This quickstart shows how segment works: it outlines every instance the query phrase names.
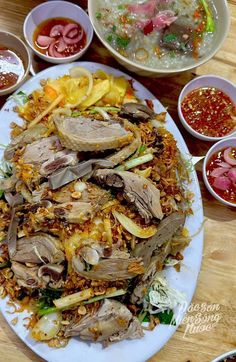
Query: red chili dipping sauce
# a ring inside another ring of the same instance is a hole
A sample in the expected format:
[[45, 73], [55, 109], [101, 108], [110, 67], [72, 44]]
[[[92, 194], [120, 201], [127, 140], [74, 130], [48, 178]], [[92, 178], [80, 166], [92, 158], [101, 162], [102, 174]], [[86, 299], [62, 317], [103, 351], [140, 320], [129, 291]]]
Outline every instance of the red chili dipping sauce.
[[208, 181], [216, 193], [222, 198], [227, 201], [232, 203], [236, 203], [236, 144], [235, 147], [231, 147], [223, 149], [214, 154], [209, 160], [206, 169]]
[[84, 30], [80, 24], [70, 19], [66, 18], [55, 18], [51, 19], [48, 19], [40, 24], [38, 26], [35, 31], [33, 37], [35, 49], [46, 55], [57, 58], [66, 57], [73, 55], [77, 53], [85, 47], [86, 43], [86, 34]]
[[3, 90], [8, 88], [14, 85], [19, 81], [21, 80], [24, 75], [25, 71], [23, 63], [21, 59], [16, 53], [14, 50], [9, 49], [6, 47], [0, 45], [0, 90]]
[[187, 94], [183, 100], [181, 106], [182, 113], [187, 123], [197, 132], [204, 135], [214, 137], [222, 137], [233, 131], [236, 126], [236, 121], [234, 117], [236, 117], [236, 109], [235, 105], [229, 96], [221, 90], [213, 87], [203, 87], [194, 90]]

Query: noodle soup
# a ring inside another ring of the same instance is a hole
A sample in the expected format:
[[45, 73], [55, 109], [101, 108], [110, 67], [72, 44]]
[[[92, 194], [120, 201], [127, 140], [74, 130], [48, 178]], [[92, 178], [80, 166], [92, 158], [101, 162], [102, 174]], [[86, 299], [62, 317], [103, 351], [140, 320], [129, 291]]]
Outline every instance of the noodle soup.
[[96, 15], [102, 37], [117, 51], [123, 56], [136, 63], [151, 68], [174, 69], [179, 69], [189, 65], [205, 56], [213, 46], [213, 42], [216, 32], [217, 14], [214, 6], [212, 0], [148, 0], [143, 2], [132, 0], [99, 0]]

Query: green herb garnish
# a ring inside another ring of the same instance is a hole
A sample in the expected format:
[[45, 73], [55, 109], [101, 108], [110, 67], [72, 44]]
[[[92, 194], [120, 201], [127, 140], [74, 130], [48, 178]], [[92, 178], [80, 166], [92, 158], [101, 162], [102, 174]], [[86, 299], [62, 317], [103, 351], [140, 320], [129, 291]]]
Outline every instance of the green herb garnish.
[[5, 178], [10, 178], [8, 177], [12, 176], [12, 165], [9, 163], [5, 161], [2, 161], [2, 163], [0, 163], [0, 177]]
[[164, 35], [163, 39], [166, 43], [170, 43], [175, 41], [177, 40], [177, 36], [174, 34], [170, 33], [165, 35]]
[[114, 291], [116, 292], [109, 293], [91, 298], [89, 300], [81, 302], [81, 304], [86, 305], [86, 304], [90, 304], [104, 299], [107, 298], [113, 298], [121, 296], [127, 293], [126, 292], [126, 291], [122, 289], [118, 290]]
[[159, 319], [161, 324], [172, 325], [176, 325], [176, 322], [173, 317], [174, 315], [174, 314], [173, 310], [166, 310], [166, 311], [155, 314], [154, 316]]
[[28, 95], [22, 91], [19, 91], [18, 93], [9, 97], [9, 99], [13, 99], [17, 105], [21, 106], [28, 102], [29, 100]]
[[118, 28], [114, 25], [113, 24], [112, 31], [115, 32], [116, 30]]
[[58, 308], [54, 307], [47, 307], [43, 308], [38, 311], [38, 316], [40, 317], [44, 315], [50, 314], [58, 311]]
[[40, 289], [39, 294], [39, 298], [37, 304], [38, 312], [37, 312], [39, 316], [40, 316], [51, 313], [55, 311], [54, 309], [56, 309], [53, 303], [53, 300], [56, 299], [60, 298], [63, 291], [63, 289], [59, 289], [48, 288], [44, 289]]
[[82, 113], [79, 111], [74, 111], [76, 112], [72, 112], [71, 117], [74, 117], [81, 116]]
[[159, 319], [161, 324], [170, 325], [176, 325], [176, 322], [173, 317], [174, 315], [173, 310], [166, 310], [166, 311], [154, 314], [149, 314], [149, 312], [145, 311], [142, 310], [138, 316], [140, 323], [146, 322], [150, 322], [150, 317], [151, 315]]
[[212, 15], [208, 5], [206, 1], [207, 0], [201, 0], [201, 2], [206, 14], [206, 31], [209, 32], [213, 33], [215, 30], [215, 23]]
[[108, 42], [111, 43], [113, 39], [113, 35], [111, 34], [109, 34], [106, 39], [107, 39]]
[[117, 35], [116, 42], [117, 46], [120, 48], [126, 48], [128, 45], [130, 41], [130, 39], [129, 38], [125, 38], [118, 36]]
[[186, 50], [187, 52], [187, 48], [186, 45], [182, 42], [180, 44], [180, 49], [185, 52]]
[[124, 10], [125, 9], [125, 5], [121, 4], [117, 6], [118, 10]]
[[138, 154], [140, 154], [146, 151], [147, 147], [145, 144], [143, 144], [139, 147]]
[[11, 266], [11, 264], [10, 260], [7, 260], [7, 261], [0, 263], [0, 269], [2, 269], [7, 268]]
[[96, 12], [96, 14], [95, 15], [98, 20], [100, 20], [102, 16], [101, 12]]
[[169, 54], [170, 58], [172, 58], [172, 59], [176, 57], [176, 54], [174, 50], [170, 51]]
[[139, 319], [140, 323], [144, 322], [148, 322], [150, 320], [145, 320], [148, 312], [147, 312], [143, 310], [139, 313], [138, 317], [138, 321]]
[[4, 195], [4, 191], [2, 190], [0, 190], [0, 198], [1, 200]]

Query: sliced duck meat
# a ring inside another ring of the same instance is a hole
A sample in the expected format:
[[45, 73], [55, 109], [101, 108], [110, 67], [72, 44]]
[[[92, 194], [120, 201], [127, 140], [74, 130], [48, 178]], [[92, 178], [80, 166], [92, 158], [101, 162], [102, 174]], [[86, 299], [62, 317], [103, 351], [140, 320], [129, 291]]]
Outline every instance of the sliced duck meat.
[[[141, 259], [136, 258], [126, 259], [119, 259], [111, 258], [109, 259], [105, 259], [101, 260], [95, 265], [93, 267], [90, 271], [85, 271], [75, 270], [79, 275], [85, 277], [86, 279], [97, 280], [114, 281], [118, 280], [131, 279], [144, 272], [144, 268]], [[76, 264], [73, 265], [76, 266]]]
[[67, 150], [63, 150], [54, 154], [51, 158], [43, 163], [39, 171], [41, 175], [46, 176], [47, 176], [58, 170], [64, 167], [77, 164], [78, 161], [77, 152]]
[[55, 115], [54, 121], [57, 128], [59, 137], [63, 146], [66, 148], [76, 151], [99, 151], [119, 148], [130, 143], [133, 139], [133, 133], [124, 128], [123, 121], [113, 120], [103, 121], [82, 117], [63, 118]]
[[19, 205], [23, 203], [24, 200], [22, 195], [18, 193], [12, 194], [14, 193], [9, 192], [5, 192], [4, 195], [4, 196], [6, 200], [10, 206], [10, 207], [14, 207]]
[[156, 250], [173, 237], [177, 230], [184, 226], [185, 220], [185, 215], [180, 213], [174, 213], [162, 220], [158, 226], [157, 233], [152, 237], [143, 241], [136, 245], [136, 247], [133, 252], [133, 256], [137, 257], [142, 258], [145, 268], [148, 266], [155, 250]]
[[11, 265], [11, 268], [17, 280], [18, 285], [23, 287], [35, 289], [41, 287], [41, 288], [46, 286], [44, 282], [38, 277], [38, 266], [30, 267], [28, 267], [22, 264], [15, 261], [13, 261]]
[[109, 341], [112, 342], [116, 342], [127, 339], [135, 339], [142, 338], [144, 335], [142, 327], [138, 319], [139, 318], [134, 317], [133, 318], [129, 325], [128, 329], [120, 331], [117, 333], [110, 336]]
[[81, 257], [82, 257], [85, 262], [91, 265], [97, 265], [99, 262], [100, 257], [98, 251], [96, 249], [89, 246], [84, 246], [80, 249], [79, 253]]
[[[115, 300], [109, 299], [105, 299], [97, 311], [93, 314], [88, 314], [79, 321], [73, 320], [66, 328], [65, 333], [65, 337], [75, 336], [79, 336], [81, 339], [99, 342], [103, 341], [107, 343], [124, 339], [126, 338], [131, 339], [139, 338], [143, 337], [143, 333], [141, 325], [136, 317], [135, 318], [125, 305]], [[134, 329], [136, 333], [131, 333]]]
[[46, 136], [48, 129], [46, 126], [40, 123], [24, 131], [12, 140], [11, 142], [6, 148], [4, 152], [4, 159], [8, 161], [9, 161], [13, 158], [15, 151], [18, 147], [26, 145]]
[[18, 180], [18, 182], [16, 184], [15, 189], [23, 198], [27, 203], [32, 203], [33, 201], [32, 193], [31, 191], [23, 181]]
[[51, 263], [43, 265], [38, 269], [38, 274], [39, 278], [42, 278], [46, 283], [53, 282], [57, 282], [62, 278], [62, 274], [65, 266], [56, 264], [49, 264]]
[[145, 178], [132, 172], [125, 171], [105, 170], [107, 169], [102, 170], [98, 169], [94, 174], [95, 179], [102, 184], [106, 184], [107, 186], [116, 188], [123, 191], [123, 195], [127, 201], [134, 204], [137, 208], [147, 224], [154, 217], [162, 220], [163, 214], [160, 202], [160, 192], [152, 182]]
[[69, 166], [61, 169], [50, 175], [48, 179], [49, 181], [49, 185], [52, 190], [54, 190], [84, 176], [92, 174], [94, 168], [111, 168], [115, 166], [115, 165], [111, 160], [99, 159], [89, 159], [91, 160], [84, 161], [74, 166]]
[[52, 193], [52, 200], [58, 203], [65, 203], [75, 201], [74, 197], [78, 196], [80, 202], [88, 202], [94, 205], [103, 205], [111, 199], [111, 195], [110, 192], [103, 189], [97, 185], [87, 182], [82, 182], [78, 181], [73, 184], [74, 185], [70, 184], [65, 186], [59, 190]]
[[155, 275], [161, 271], [163, 267], [164, 262], [166, 258], [171, 252], [171, 240], [169, 240], [156, 250], [156, 255], [154, 255], [151, 259], [149, 264], [146, 269], [144, 274], [140, 277], [137, 279], [135, 289], [134, 287], [133, 292], [130, 299], [132, 303], [137, 304], [142, 304], [145, 296], [146, 295], [149, 288], [155, 278]]
[[23, 263], [36, 263], [34, 264], [50, 263], [54, 264], [56, 263], [60, 263], [65, 260], [64, 251], [63, 253], [60, 241], [56, 238], [44, 233], [37, 233], [28, 237], [24, 237], [17, 240], [16, 247], [16, 251], [11, 259]]
[[121, 110], [119, 114], [121, 117], [125, 117], [130, 120], [136, 122], [140, 122], [149, 120], [155, 117], [155, 113], [152, 109], [147, 106], [143, 104], [130, 102], [131, 103], [124, 103], [126, 104], [122, 105]]
[[107, 161], [108, 160], [114, 163], [114, 166], [121, 163], [133, 154], [138, 150], [142, 143], [141, 140], [141, 135], [139, 129], [136, 125], [129, 122], [130, 121], [125, 120], [124, 122], [125, 126], [127, 124], [129, 129], [133, 132], [134, 138], [134, 140], [128, 145], [122, 148], [117, 152], [107, 157]]
[[48, 192], [50, 191], [49, 184], [48, 182], [45, 182], [41, 184], [36, 189], [32, 191], [32, 201], [33, 203], [37, 203], [41, 201], [42, 200], [49, 198]]
[[27, 145], [24, 152], [23, 157], [23, 159], [25, 163], [34, 164], [41, 164], [44, 162], [49, 160], [49, 159], [54, 157], [55, 153], [62, 150], [62, 147], [59, 140], [57, 136], [50, 136], [52, 137], [43, 138], [39, 140], [33, 142]]
[[10, 223], [8, 229], [7, 238], [8, 248], [8, 252], [11, 259], [14, 255], [15, 255], [17, 246], [17, 231], [19, 223], [19, 220], [17, 216], [16, 217], [16, 212], [14, 208], [13, 207], [11, 214], [11, 218]]
[[7, 192], [11, 192], [15, 190], [15, 186], [18, 180], [16, 176], [15, 171], [12, 176], [8, 177], [9, 178], [0, 179], [0, 190]]
[[168, 27], [167, 26], [163, 32], [160, 42], [160, 46], [164, 47], [168, 49], [175, 50], [186, 53], [191, 52], [193, 51], [194, 31], [192, 22], [187, 18], [184, 16], [180, 16], [179, 18]]
[[80, 224], [92, 218], [96, 212], [96, 208], [90, 203], [77, 201], [78, 202], [73, 202], [65, 203], [55, 206], [52, 207], [51, 210], [54, 214], [53, 219], [54, 217], [59, 219], [64, 220], [70, 223], [78, 223]]

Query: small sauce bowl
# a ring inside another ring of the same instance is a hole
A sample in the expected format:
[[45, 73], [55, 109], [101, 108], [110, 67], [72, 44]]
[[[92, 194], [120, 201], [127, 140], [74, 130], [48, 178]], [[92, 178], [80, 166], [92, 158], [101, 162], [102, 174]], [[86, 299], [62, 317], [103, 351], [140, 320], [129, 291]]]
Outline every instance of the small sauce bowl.
[[[93, 37], [93, 28], [89, 18], [85, 11], [77, 5], [66, 1], [59, 1], [51, 1], [45, 2], [32, 9], [25, 19], [23, 27], [24, 36], [28, 45], [37, 56], [50, 63], [59, 64], [72, 62], [80, 58], [86, 52], [90, 45]], [[37, 50], [34, 44], [34, 33], [37, 27], [43, 22], [49, 19], [53, 19], [54, 18], [65, 18], [70, 19], [75, 22], [79, 23], [84, 30], [86, 34], [86, 43], [84, 47], [78, 52], [72, 55], [64, 57], [55, 57], [44, 54]]]
[[213, 75], [203, 75], [205, 76], [200, 76], [194, 79], [188, 83], [186, 85], [181, 92], [178, 101], [178, 114], [181, 122], [184, 127], [190, 134], [199, 139], [212, 142], [218, 141], [236, 135], [236, 129], [225, 135], [220, 137], [215, 137], [202, 134], [193, 129], [186, 120], [183, 114], [182, 109], [182, 103], [186, 96], [190, 94], [191, 92], [200, 88], [211, 87], [215, 88], [222, 91], [231, 99], [235, 106], [236, 104], [236, 88], [234, 84], [224, 78]]
[[205, 157], [203, 165], [203, 179], [206, 187], [211, 194], [219, 201], [225, 205], [232, 207], [236, 207], [236, 202], [231, 202], [226, 200], [222, 197], [214, 190], [209, 181], [207, 174], [207, 167], [209, 164], [210, 160], [214, 154], [216, 154], [220, 151], [226, 149], [230, 147], [236, 148], [236, 135], [235, 137], [227, 138], [224, 139], [219, 141], [212, 146], [208, 151]]
[[[6, 66], [8, 70], [9, 74], [16, 74], [18, 78], [13, 84], [6, 87], [0, 89], [0, 96], [6, 95], [12, 93], [22, 85], [26, 78], [29, 72], [31, 60], [29, 51], [28, 49], [22, 40], [13, 34], [5, 31], [0, 31], [0, 47], [2, 47], [2, 51], [7, 52], [7, 57], [5, 62], [2, 58], [2, 62], [6, 63]], [[15, 73], [16, 65], [13, 63], [16, 63], [16, 60], [19, 60], [19, 65], [21, 66], [21, 70], [19, 74]], [[8, 56], [13, 57], [11, 61], [7, 61]]]

